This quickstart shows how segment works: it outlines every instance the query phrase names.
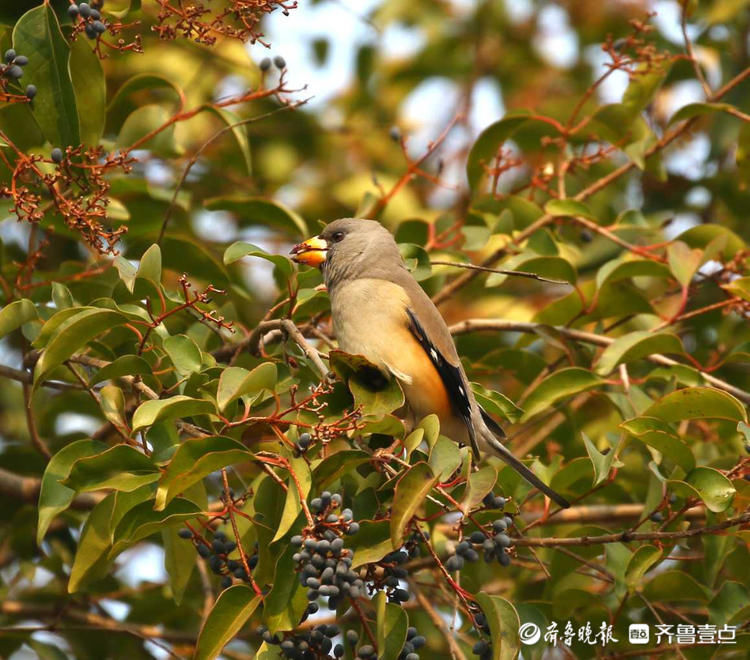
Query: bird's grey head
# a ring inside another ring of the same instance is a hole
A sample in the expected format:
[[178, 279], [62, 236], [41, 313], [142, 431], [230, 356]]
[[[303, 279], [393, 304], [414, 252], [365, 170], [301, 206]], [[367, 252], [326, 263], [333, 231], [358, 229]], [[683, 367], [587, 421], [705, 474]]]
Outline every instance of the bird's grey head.
[[318, 236], [295, 247], [293, 251], [296, 260], [302, 263], [320, 265], [329, 290], [344, 281], [365, 277], [375, 278], [385, 277], [396, 268], [405, 268], [397, 245], [391, 233], [379, 222], [363, 219], [346, 218], [330, 222]]

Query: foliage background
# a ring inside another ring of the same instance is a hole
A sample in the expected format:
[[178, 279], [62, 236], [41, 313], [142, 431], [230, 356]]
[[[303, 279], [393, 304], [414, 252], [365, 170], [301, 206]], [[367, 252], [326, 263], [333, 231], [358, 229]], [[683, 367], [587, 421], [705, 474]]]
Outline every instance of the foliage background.
[[[106, 0], [107, 44], [72, 35], [65, 1], [5, 3], [0, 11], [0, 44], [30, 58], [20, 85], [5, 78], [0, 108], [2, 279], [0, 402], [1, 650], [3, 657], [209, 657], [232, 638], [227, 658], [278, 653], [253, 632], [259, 624], [298, 633], [305, 591], [294, 587], [289, 539], [306, 524], [295, 479], [310, 500], [327, 487], [341, 494], [365, 529], [346, 542], [376, 575], [414, 514], [432, 538], [408, 564], [410, 599], [403, 607], [364, 599], [361, 618], [343, 602], [337, 616], [344, 628], [405, 635], [405, 611], [435, 657], [469, 657], [478, 636], [466, 605], [476, 596], [491, 624], [494, 657], [512, 657], [519, 649], [517, 622], [612, 623], [619, 642], [606, 650], [624, 658], [629, 622], [739, 625], [738, 645], [661, 648], [682, 657], [745, 657], [748, 613], [748, 328], [748, 53], [750, 16], [745, 2], [395, 2], [314, 2], [261, 18], [272, 55], [285, 55], [287, 71], [258, 69], [267, 47], [208, 32], [208, 40], [151, 28], [174, 25], [177, 2]], [[350, 377], [352, 362], [335, 353], [330, 365], [340, 378], [308, 399], [332, 340], [318, 273], [298, 271], [282, 254], [326, 220], [344, 216], [378, 217], [394, 231], [423, 286], [439, 301], [484, 404], [505, 422], [513, 449], [576, 505], [545, 518], [544, 502], [499, 463], [472, 475], [469, 454], [438, 438], [430, 421], [409, 439], [403, 465], [386, 448], [405, 433], [393, 415], [399, 392], [371, 392]], [[237, 501], [229, 508], [244, 552], [259, 542], [258, 589], [278, 591], [262, 605], [246, 584], [224, 590], [177, 529], [188, 520], [199, 531], [221, 507], [223, 466]], [[498, 517], [480, 504], [493, 471], [514, 521], [513, 565], [468, 564], [452, 584], [440, 568], [459, 538]], [[459, 261], [527, 272], [538, 279], [454, 268], [429, 262]], [[464, 529], [450, 513], [463, 501], [475, 514]], [[302, 458], [290, 445], [309, 430], [314, 442]], [[405, 473], [427, 474], [433, 500]], [[576, 641], [571, 651], [580, 658], [603, 652]], [[524, 657], [542, 657], [542, 643], [524, 649]], [[29, 82], [40, 90], [31, 104], [23, 94]], [[61, 165], [50, 158], [54, 146], [66, 151]], [[446, 626], [456, 612], [457, 644]], [[279, 3], [245, 2], [263, 11]], [[227, 3], [203, 2], [214, 13]]]

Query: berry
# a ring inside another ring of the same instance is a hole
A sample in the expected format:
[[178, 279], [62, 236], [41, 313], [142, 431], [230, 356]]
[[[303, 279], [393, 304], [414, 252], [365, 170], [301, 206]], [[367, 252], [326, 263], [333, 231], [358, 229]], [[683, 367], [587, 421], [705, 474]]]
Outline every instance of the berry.
[[29, 61], [27, 56], [20, 55], [15, 58], [14, 63], [22, 67], [27, 65]]
[[93, 40], [97, 38], [98, 34], [94, 28], [93, 24], [89, 23], [87, 23], [84, 30], [86, 35], [88, 38]]
[[91, 11], [91, 18], [95, 20], [97, 20], [101, 19], [101, 15], [99, 11], [96, 9], [92, 8]]
[[505, 519], [497, 519], [492, 524], [493, 530], [496, 532], [503, 532], [507, 529], [508, 525]]
[[86, 3], [79, 3], [78, 9], [80, 14], [83, 18], [87, 18], [91, 16], [91, 7]]
[[14, 64], [7, 69], [5, 73], [7, 77], [15, 80], [20, 79], [23, 75], [23, 69], [19, 66]]
[[221, 585], [222, 589], [226, 589], [232, 585], [232, 578], [229, 576], [224, 576], [221, 581]]
[[659, 512], [655, 512], [650, 515], [650, 520], [657, 523], [660, 523], [664, 521], [664, 519], [663, 515]]
[[298, 547], [302, 546], [303, 539], [301, 535], [294, 535], [290, 540], [291, 545]]
[[497, 556], [498, 563], [506, 568], [511, 562], [510, 554], [509, 556], [505, 551], [501, 549]]
[[359, 634], [354, 630], [348, 630], [345, 636], [348, 643], [353, 646], [356, 645], [359, 640]]
[[286, 69], [286, 63], [285, 59], [281, 56], [278, 55], [274, 57], [273, 62], [277, 69], [282, 70]]
[[506, 534], [502, 533], [497, 533], [494, 538], [496, 544], [501, 547], [509, 547], [511, 544], [511, 539]]
[[482, 655], [490, 650], [490, 646], [487, 641], [483, 640], [479, 640], [474, 646], [472, 650], [475, 655]]
[[30, 84], [26, 86], [25, 94], [28, 99], [32, 99], [36, 96], [37, 92], [37, 89], [35, 85], [31, 84]]
[[450, 571], [456, 571], [462, 569], [464, 565], [464, 560], [462, 556], [456, 555], [451, 555], [445, 563], [445, 568]]
[[9, 63], [13, 62], [16, 57], [16, 51], [13, 49], [7, 49], [4, 55], [5, 63]]
[[270, 68], [272, 63], [270, 58], [268, 57], [264, 57], [261, 61], [259, 65], [260, 70], [264, 72], [268, 71]]
[[309, 447], [312, 439], [310, 433], [303, 433], [299, 435], [298, 443], [298, 447], [303, 450]]
[[480, 531], [476, 531], [471, 534], [470, 539], [471, 543], [476, 544], [482, 544], [486, 538], [484, 534]]
[[343, 657], [345, 653], [344, 647], [340, 644], [337, 644], [333, 649], [334, 656], [337, 658]]
[[78, 5], [74, 4], [73, 4], [68, 7], [67, 12], [71, 19], [76, 19], [79, 14], [79, 9]]
[[179, 537], [184, 539], [188, 539], [192, 538], [192, 534], [191, 530], [186, 528], [183, 528], [178, 531], [178, 535]]
[[98, 20], [95, 20], [92, 25], [93, 30], [97, 34], [102, 34], [107, 31], [105, 30], [107, 29], [104, 23]]
[[400, 129], [396, 126], [392, 126], [389, 131], [389, 136], [392, 141], [396, 142], [400, 142], [402, 135]]
[[352, 535], [356, 534], [359, 530], [360, 526], [358, 522], [351, 522], [347, 531], [347, 535]]
[[[61, 163], [63, 159], [63, 152], [60, 148], [56, 147], [51, 150], [51, 159], [56, 163]], [[203, 545], [199, 547], [204, 547]]]

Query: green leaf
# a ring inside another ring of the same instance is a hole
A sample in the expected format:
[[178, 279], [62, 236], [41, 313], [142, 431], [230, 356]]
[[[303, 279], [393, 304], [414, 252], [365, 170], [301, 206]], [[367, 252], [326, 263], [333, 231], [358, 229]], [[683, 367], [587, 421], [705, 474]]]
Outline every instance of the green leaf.
[[185, 335], [174, 335], [166, 338], [163, 343], [164, 348], [171, 360], [178, 374], [183, 377], [201, 370], [202, 362], [202, 355], [201, 351], [193, 340], [189, 337]]
[[655, 546], [651, 545], [642, 545], [633, 553], [628, 562], [625, 573], [625, 579], [626, 583], [631, 590], [639, 587], [647, 571], [658, 561], [662, 554], [661, 550]]
[[391, 412], [402, 406], [404, 401], [404, 394], [395, 378], [391, 378], [384, 382], [384, 376], [378, 368], [361, 355], [353, 355], [337, 350], [332, 350], [329, 354], [330, 367], [348, 386], [354, 398], [355, 404], [362, 406], [364, 414], [382, 416]]
[[702, 103], [691, 103], [682, 107], [670, 117], [668, 125], [694, 117], [707, 114], [714, 114], [723, 111], [731, 111], [736, 109], [731, 104], [723, 103]]
[[[298, 624], [301, 615], [307, 604], [305, 591], [300, 588], [299, 579], [292, 556], [297, 550], [287, 545], [284, 551], [279, 557], [278, 550], [273, 556], [278, 556], [275, 567], [271, 590], [267, 595], [264, 601], [264, 620], [271, 632], [282, 630], [290, 630]], [[300, 600], [294, 596], [302, 596], [302, 610], [300, 610]]]
[[75, 491], [60, 482], [69, 475], [74, 463], [80, 458], [94, 455], [106, 448], [103, 443], [88, 439], [82, 439], [65, 446], [52, 457], [46, 467], [42, 479], [39, 497], [38, 510], [37, 544], [40, 545], [50, 524], [56, 515], [68, 508], [75, 495]]
[[222, 371], [219, 380], [217, 395], [217, 403], [220, 411], [224, 412], [231, 402], [243, 396], [257, 394], [263, 390], [273, 391], [278, 379], [278, 374], [276, 365], [270, 362], [266, 362], [249, 371], [240, 367], [228, 367]]
[[[274, 536], [271, 542], [274, 542], [282, 538], [289, 530], [292, 526], [302, 510], [300, 499], [307, 499], [312, 485], [312, 475], [307, 461], [302, 457], [298, 457], [290, 459], [290, 466], [296, 477], [296, 483], [290, 474], [287, 488], [284, 508]], [[301, 493], [297, 487], [297, 483], [299, 483]]]
[[695, 466], [695, 459], [690, 449], [664, 421], [656, 418], [639, 417], [623, 422], [620, 426], [630, 434], [645, 444], [653, 448], [684, 470], [687, 475]]
[[698, 269], [703, 259], [703, 250], [690, 248], [684, 243], [680, 241], [675, 241], [668, 246], [667, 251], [668, 264], [678, 282], [684, 287], [687, 287]]
[[461, 464], [462, 460], [461, 454], [458, 446], [455, 442], [444, 436], [441, 436], [432, 448], [429, 458], [429, 465], [439, 481], [447, 480]]
[[[568, 259], [557, 256], [538, 256], [527, 253], [518, 258], [509, 260], [503, 264], [503, 268], [537, 275], [546, 278], [574, 284], [577, 280], [577, 273], [575, 268]], [[508, 274], [494, 273], [487, 278], [486, 287], [498, 286], [507, 280]]]
[[132, 427], [133, 432], [137, 431], [152, 425], [158, 421], [166, 419], [191, 417], [204, 414], [211, 414], [216, 412], [213, 404], [209, 401], [202, 399], [197, 399], [183, 395], [177, 395], [166, 399], [149, 400], [140, 405], [133, 414]]
[[736, 491], [731, 481], [716, 469], [708, 467], [696, 467], [684, 480], [697, 491], [709, 510], [718, 513], [725, 511], [731, 504]]
[[59, 282], [53, 282], [51, 288], [52, 299], [57, 309], [64, 309], [73, 307], [75, 303], [69, 290], [65, 285]]
[[107, 385], [100, 390], [100, 406], [105, 417], [112, 424], [122, 429], [127, 428], [125, 418], [125, 400], [123, 392], [119, 387], [112, 385]]
[[152, 283], [157, 287], [160, 285], [162, 277], [162, 253], [159, 244], [151, 244], [145, 251], [140, 259], [136, 274], [136, 278], [144, 279]]
[[213, 606], [200, 630], [194, 656], [195, 660], [212, 660], [218, 656], [226, 644], [230, 642], [253, 614], [262, 601], [261, 596], [255, 594], [251, 588], [242, 584], [236, 584], [222, 591]]
[[121, 444], [95, 455], [78, 459], [72, 466], [69, 475], [62, 483], [66, 486], [80, 492], [91, 491], [108, 488], [125, 491], [132, 491], [146, 484], [156, 482], [159, 478], [160, 474], [157, 468], [148, 457], [133, 447]]
[[57, 328], [52, 335], [35, 367], [34, 374], [35, 387], [55, 368], [71, 357], [78, 350], [84, 346], [93, 338], [109, 330], [126, 322], [126, 317], [120, 313], [107, 309], [91, 307], [79, 308], [59, 312], [46, 323], [50, 323], [57, 316], [66, 312], [73, 311]]
[[722, 285], [725, 290], [745, 301], [750, 301], [750, 276], [740, 277], [733, 280], [729, 284]]
[[31, 300], [21, 299], [4, 306], [0, 311], [0, 339], [28, 322], [38, 318], [36, 308]]
[[79, 120], [74, 91], [68, 69], [69, 47], [62, 34], [55, 12], [49, 4], [45, 3], [25, 13], [16, 24], [13, 33], [14, 50], [29, 57], [29, 62], [24, 71], [24, 80], [36, 85], [38, 91], [33, 106], [33, 114], [46, 139], [54, 146], [63, 147], [80, 145]]
[[553, 216], [576, 217], [582, 217], [594, 221], [598, 220], [584, 203], [571, 199], [555, 199], [548, 201], [544, 208], [545, 213]]
[[154, 511], [152, 501], [147, 501], [137, 505], [126, 513], [114, 530], [114, 546], [109, 556], [115, 556], [124, 549], [162, 530], [164, 526], [181, 524], [188, 520], [198, 517], [202, 514], [201, 510], [197, 505], [190, 501], [178, 498], [173, 500], [163, 511]]
[[387, 602], [387, 597], [385, 591], [380, 591], [375, 598], [376, 620], [376, 635], [379, 660], [398, 660], [406, 638], [408, 623], [408, 618], [406, 613], [400, 605]]
[[491, 167], [493, 159], [499, 147], [507, 140], [529, 119], [527, 115], [511, 114], [492, 124], [482, 131], [472, 146], [467, 159], [467, 176], [470, 188], [473, 192], [477, 192], [478, 185], [484, 177], [486, 167]]
[[105, 120], [106, 92], [106, 82], [100, 59], [93, 50], [87, 40], [79, 37], [70, 45], [70, 54], [68, 62], [68, 69], [74, 91], [76, 106], [82, 110], [78, 114], [80, 140], [84, 145], [97, 146], [104, 130]]
[[491, 466], [486, 466], [470, 474], [467, 481], [467, 487], [461, 507], [464, 512], [470, 512], [480, 504], [486, 495], [492, 491], [497, 480], [497, 472], [495, 468]]
[[164, 98], [164, 90], [167, 90], [177, 105], [182, 97], [182, 92], [178, 86], [168, 78], [154, 74], [146, 73], [133, 76], [120, 86], [110, 102], [107, 111], [111, 114], [125, 106], [126, 101], [131, 95], [144, 90], [158, 90], [160, 98]]
[[[137, 505], [151, 498], [153, 491], [148, 485], [131, 492], [118, 491], [111, 493], [95, 506], [86, 519], [77, 548], [68, 584], [68, 593], [76, 593], [92, 580], [104, 575], [110, 563], [109, 551], [112, 545], [114, 529], [125, 514]], [[193, 553], [192, 545], [187, 544]]]
[[645, 65], [642, 65], [643, 70], [637, 71], [636, 75], [631, 76], [630, 82], [623, 95], [623, 105], [627, 107], [633, 115], [640, 113], [652, 100], [657, 91], [662, 84], [669, 70], [669, 66], [656, 66], [649, 70], [645, 70]]
[[[307, 237], [309, 232], [305, 220], [295, 212], [281, 203], [272, 201], [257, 197], [235, 196], [237, 197], [224, 197], [207, 199], [203, 205], [210, 210], [222, 210], [231, 212], [236, 215], [241, 226], [256, 225], [266, 227], [270, 226], [281, 230], [292, 238]], [[225, 255], [225, 264], [230, 262]]]
[[160, 479], [154, 508], [158, 511], [163, 510], [172, 499], [209, 474], [224, 467], [250, 460], [253, 454], [239, 442], [223, 436], [189, 438], [181, 443]]
[[549, 408], [558, 401], [571, 395], [601, 386], [602, 382], [599, 378], [587, 370], [576, 367], [568, 367], [555, 372], [546, 378], [531, 391], [524, 403], [525, 412], [520, 421], [525, 421], [537, 414]]
[[335, 453], [323, 459], [314, 469], [315, 481], [318, 486], [323, 488], [334, 482], [344, 473], [355, 469], [360, 465], [369, 462], [371, 457], [366, 453], [360, 450], [343, 450]]
[[585, 433], [582, 433], [585, 447], [593, 465], [594, 473], [594, 480], [592, 486], [597, 486], [605, 481], [608, 477], [613, 463], [616, 459], [617, 449], [619, 447], [610, 448], [607, 453], [600, 452], [587, 436]]
[[400, 547], [403, 543], [405, 528], [421, 506], [431, 489], [438, 481], [437, 477], [427, 463], [419, 462], [410, 468], [400, 478], [396, 484], [391, 514], [390, 529], [392, 543], [394, 548]]
[[480, 605], [489, 625], [492, 642], [492, 660], [515, 660], [520, 652], [520, 643], [519, 632], [520, 622], [518, 614], [512, 604], [503, 598], [480, 592], [476, 597], [476, 601]]
[[710, 602], [708, 606], [710, 621], [714, 624], [723, 625], [731, 622], [740, 613], [750, 605], [750, 594], [745, 586], [738, 582], [732, 581], [728, 581], [723, 583], [719, 591]]
[[656, 574], [645, 586], [643, 592], [646, 597], [653, 602], [695, 601], [708, 602], [708, 590], [697, 582], [691, 575], [679, 570], [671, 570]]
[[288, 278], [295, 269], [290, 259], [281, 255], [267, 253], [259, 247], [243, 241], [237, 241], [228, 247], [224, 254], [224, 264], [228, 265], [237, 261], [247, 256], [258, 257], [270, 261], [283, 276]]
[[394, 549], [391, 538], [391, 528], [389, 520], [360, 520], [360, 530], [354, 535], [345, 537], [345, 547], [352, 549], [354, 552], [352, 568], [356, 569], [367, 564], [379, 561]]
[[647, 416], [656, 417], [671, 422], [693, 419], [713, 418], [747, 422], [747, 415], [744, 406], [733, 396], [723, 391], [707, 387], [692, 387], [677, 390], [663, 397], [650, 406], [643, 414]]
[[153, 373], [153, 369], [146, 360], [139, 356], [130, 354], [121, 356], [99, 370], [89, 379], [89, 383], [93, 385], [108, 380], [114, 380], [123, 376], [149, 375]]
[[601, 289], [606, 283], [634, 277], [644, 276], [649, 277], [666, 278], [670, 276], [671, 271], [664, 264], [649, 260], [613, 260], [605, 263], [598, 271], [596, 277], [596, 285], [597, 289]]
[[618, 338], [604, 350], [599, 359], [595, 370], [600, 376], [605, 376], [612, 372], [619, 364], [632, 362], [656, 353], [663, 354], [683, 354], [684, 350], [680, 338], [673, 334], [664, 332], [654, 333], [648, 330], [631, 332]]
[[195, 567], [197, 556], [196, 550], [192, 543], [180, 537], [178, 528], [168, 527], [161, 531], [162, 542], [164, 550], [164, 560], [165, 568], [169, 577], [169, 585], [175, 604], [180, 605], [191, 578]]

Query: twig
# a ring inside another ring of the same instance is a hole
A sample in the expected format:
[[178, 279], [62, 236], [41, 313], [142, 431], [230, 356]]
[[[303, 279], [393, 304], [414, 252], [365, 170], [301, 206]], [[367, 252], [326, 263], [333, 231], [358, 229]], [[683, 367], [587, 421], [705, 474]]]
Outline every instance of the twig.
[[438, 260], [430, 260], [431, 265], [449, 266], [454, 267], [485, 272], [501, 274], [532, 279], [542, 282], [560, 285], [572, 286], [568, 281], [558, 280], [543, 277], [534, 273], [513, 270], [497, 269], [485, 266], [458, 262]]
[[451, 656], [454, 660], [466, 660], [466, 657], [456, 641], [455, 635], [448, 627], [445, 621], [435, 609], [429, 599], [425, 597], [414, 581], [410, 581], [410, 589], [414, 594], [421, 607], [422, 606], [433, 623], [442, 634], [450, 650]]

